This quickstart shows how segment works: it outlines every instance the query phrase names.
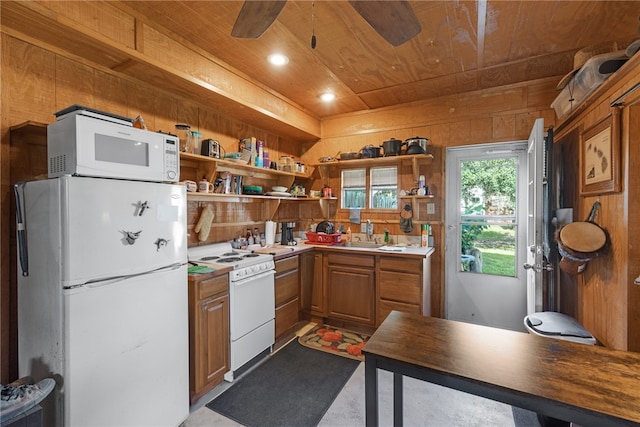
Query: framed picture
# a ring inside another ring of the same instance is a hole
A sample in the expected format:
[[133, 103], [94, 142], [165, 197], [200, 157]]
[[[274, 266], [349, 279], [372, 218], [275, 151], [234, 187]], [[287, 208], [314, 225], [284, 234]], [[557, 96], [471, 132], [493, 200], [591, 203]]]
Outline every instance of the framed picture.
[[581, 189], [580, 194], [584, 196], [605, 194], [620, 191], [620, 114], [619, 109], [615, 108], [612, 112], [590, 128], [581, 133], [580, 142], [580, 161]]

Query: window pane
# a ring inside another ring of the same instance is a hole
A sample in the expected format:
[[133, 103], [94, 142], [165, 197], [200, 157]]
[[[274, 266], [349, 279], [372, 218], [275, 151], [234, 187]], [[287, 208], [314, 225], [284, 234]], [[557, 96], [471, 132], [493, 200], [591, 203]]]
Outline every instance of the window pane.
[[364, 187], [359, 189], [343, 189], [342, 194], [342, 204], [343, 208], [356, 208], [363, 209], [365, 206], [365, 199], [366, 191]]
[[460, 198], [461, 254], [460, 271], [516, 277], [516, 246], [517, 226], [515, 213], [517, 209], [515, 205], [517, 184], [517, 163], [515, 158], [467, 161], [461, 163], [461, 175], [462, 181]]
[[362, 168], [363, 169], [350, 169], [342, 171], [342, 188], [352, 188], [354, 187], [365, 188], [366, 184], [366, 169]]
[[397, 186], [397, 167], [378, 167], [371, 169], [371, 186]]
[[372, 188], [371, 209], [397, 209], [398, 205], [397, 192], [397, 188], [387, 188], [380, 187], [376, 188]]
[[366, 205], [366, 171], [365, 167], [360, 169], [353, 169], [343, 170], [341, 175], [342, 183], [342, 208], [358, 208], [363, 209]]
[[370, 175], [371, 173], [370, 204], [370, 208], [375, 209], [397, 209], [398, 204], [397, 195], [397, 167], [393, 166], [394, 167], [383, 167], [371, 168]]

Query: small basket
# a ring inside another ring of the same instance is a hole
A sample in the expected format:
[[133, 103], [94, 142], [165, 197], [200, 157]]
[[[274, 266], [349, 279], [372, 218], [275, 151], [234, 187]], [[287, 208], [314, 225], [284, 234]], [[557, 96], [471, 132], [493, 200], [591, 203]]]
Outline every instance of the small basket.
[[341, 242], [341, 233], [335, 233], [331, 234], [312, 232], [306, 232], [306, 237], [310, 243], [319, 244], [327, 244], [327, 245], [339, 243]]

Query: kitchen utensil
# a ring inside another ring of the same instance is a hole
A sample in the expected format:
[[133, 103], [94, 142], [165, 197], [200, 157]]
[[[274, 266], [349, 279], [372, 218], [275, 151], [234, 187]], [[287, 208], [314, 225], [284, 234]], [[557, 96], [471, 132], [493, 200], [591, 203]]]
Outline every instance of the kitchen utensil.
[[358, 159], [361, 157], [360, 153], [356, 152], [347, 152], [345, 153], [341, 153], [339, 156], [339, 160], [343, 161], [345, 160], [349, 160]]
[[320, 233], [333, 234], [335, 230], [334, 224], [332, 222], [328, 221], [321, 221], [316, 227], [316, 233]]
[[425, 154], [426, 152], [428, 139], [420, 137], [408, 138], [410, 139], [405, 140], [406, 150], [405, 154]]
[[394, 138], [383, 142], [382, 147], [384, 152], [384, 156], [396, 156], [401, 154], [401, 149], [404, 144], [402, 141]]
[[376, 147], [372, 145], [367, 145], [360, 150], [360, 157], [363, 158], [375, 158], [380, 157], [380, 147]]

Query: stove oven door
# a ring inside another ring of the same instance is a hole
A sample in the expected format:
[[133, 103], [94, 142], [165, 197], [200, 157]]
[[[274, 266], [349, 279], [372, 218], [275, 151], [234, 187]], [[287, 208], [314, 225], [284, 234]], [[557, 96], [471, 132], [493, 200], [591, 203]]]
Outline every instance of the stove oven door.
[[231, 281], [230, 286], [230, 326], [231, 342], [236, 341], [247, 334], [275, 318], [274, 271], [270, 270], [238, 281]]

